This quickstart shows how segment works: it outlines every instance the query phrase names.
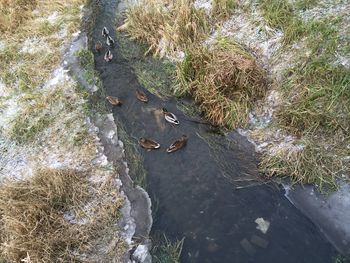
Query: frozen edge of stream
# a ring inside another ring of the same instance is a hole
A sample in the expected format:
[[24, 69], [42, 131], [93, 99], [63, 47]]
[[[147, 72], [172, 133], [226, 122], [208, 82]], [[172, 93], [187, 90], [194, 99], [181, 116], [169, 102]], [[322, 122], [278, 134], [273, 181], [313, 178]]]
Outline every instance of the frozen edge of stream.
[[[112, 114], [96, 114], [90, 121], [97, 134], [97, 136], [100, 141], [98, 157], [104, 157], [117, 168], [121, 181], [120, 190], [121, 188], [121, 196], [125, 199], [124, 204], [121, 210], [121, 217], [118, 222], [120, 230], [120, 234], [128, 246], [127, 251], [124, 253], [123, 262], [133, 263], [134, 262], [147, 263], [152, 262], [150, 253], [151, 243], [148, 237], [152, 224], [151, 205], [151, 201], [146, 191], [138, 186], [134, 187], [133, 183], [128, 173], [129, 169], [125, 160], [125, 156], [123, 144], [119, 139], [116, 125]], [[87, 35], [81, 32], [72, 42], [69, 48], [65, 53], [63, 59], [63, 66], [68, 69], [70, 74], [76, 78], [78, 82], [91, 92], [96, 91], [96, 86], [92, 86], [87, 83], [83, 76], [83, 71], [75, 54], [78, 50], [87, 49]], [[133, 239], [135, 236], [139, 237], [143, 237], [141, 242], [134, 243]]]

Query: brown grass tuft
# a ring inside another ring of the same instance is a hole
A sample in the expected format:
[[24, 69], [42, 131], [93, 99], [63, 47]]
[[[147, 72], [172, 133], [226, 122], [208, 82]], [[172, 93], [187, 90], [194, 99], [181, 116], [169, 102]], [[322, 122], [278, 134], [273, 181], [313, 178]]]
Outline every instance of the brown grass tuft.
[[0, 0], [0, 32], [3, 32], [13, 30], [25, 20], [29, 18], [31, 14], [31, 11], [35, 8], [37, 0]]
[[207, 18], [203, 10], [196, 10], [193, 5], [193, 0], [166, 1], [160, 0], [143, 0], [128, 9], [126, 16], [125, 25], [120, 28], [126, 28], [126, 30], [132, 38], [140, 41], [149, 45], [149, 49], [146, 53], [151, 52], [158, 56], [162, 50], [170, 53], [175, 51], [179, 48], [185, 48], [203, 38], [208, 31], [208, 25]]
[[232, 13], [234, 9], [237, 5], [237, 1], [235, 0], [213, 0], [212, 3], [213, 4], [212, 11], [211, 11], [213, 16], [218, 18], [220, 19], [224, 19], [229, 17]]
[[77, 256], [82, 252], [87, 252], [91, 247], [91, 242], [108, 223], [111, 218], [116, 218], [111, 214], [113, 204], [120, 206], [120, 202], [114, 202], [109, 206], [105, 204], [104, 208], [110, 211], [101, 210], [101, 216], [91, 223], [71, 223], [64, 218], [64, 213], [69, 212], [75, 214], [75, 219], [79, 221], [79, 214], [82, 219], [86, 218], [83, 208], [92, 192], [86, 173], [69, 170], [63, 170], [41, 169], [36, 172], [32, 178], [21, 181], [10, 180], [3, 182], [0, 188], [0, 206], [1, 226], [2, 230], [0, 235], [1, 247], [1, 254], [7, 260], [14, 262], [19, 262], [25, 258], [31, 262], [81, 262]]
[[252, 106], [253, 102], [260, 98], [265, 94], [266, 86], [264, 70], [256, 64], [255, 59], [246, 52], [238, 45], [225, 39], [220, 40], [210, 49], [205, 47], [192, 49], [188, 50], [185, 60], [179, 64], [177, 72], [180, 82], [179, 91], [183, 93], [187, 92], [193, 95], [201, 110], [214, 125], [224, 125], [233, 128], [239, 125], [245, 125], [248, 120], [248, 114]]

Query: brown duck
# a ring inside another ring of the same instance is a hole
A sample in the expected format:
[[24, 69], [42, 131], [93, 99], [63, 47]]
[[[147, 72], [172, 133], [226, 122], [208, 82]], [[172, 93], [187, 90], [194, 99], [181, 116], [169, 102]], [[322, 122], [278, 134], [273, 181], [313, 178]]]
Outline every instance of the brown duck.
[[186, 146], [188, 138], [186, 135], [182, 135], [180, 138], [175, 141], [168, 147], [166, 151], [169, 153], [175, 152], [176, 151], [184, 147], [185, 146]]
[[145, 103], [149, 102], [148, 101], [148, 99], [146, 95], [143, 91], [139, 90], [136, 90], [136, 95], [137, 99]]
[[153, 141], [153, 140], [142, 137], [139, 139], [139, 143], [143, 148], [151, 150], [149, 149], [156, 149], [160, 148], [160, 144], [155, 141]]
[[99, 53], [100, 53], [103, 47], [102, 43], [99, 41], [95, 44], [95, 50]]
[[106, 98], [109, 102], [111, 105], [116, 106], [121, 106], [122, 104], [122, 102], [119, 98], [111, 96], [107, 96]]

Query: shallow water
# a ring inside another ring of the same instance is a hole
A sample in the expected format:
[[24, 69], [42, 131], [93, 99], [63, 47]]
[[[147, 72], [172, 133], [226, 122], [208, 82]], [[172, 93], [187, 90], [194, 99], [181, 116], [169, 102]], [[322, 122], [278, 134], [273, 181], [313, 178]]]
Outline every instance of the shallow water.
[[[172, 98], [165, 101], [149, 93], [138, 82], [129, 61], [122, 56], [118, 42], [113, 50], [114, 60], [107, 64], [103, 59], [103, 53], [95, 55], [96, 69], [100, 74], [107, 95], [117, 96], [123, 100], [123, 106], [112, 109], [114, 117], [125, 129], [131, 141], [136, 144], [139, 137], [149, 137], [161, 143], [161, 149], [152, 151], [140, 150], [143, 160], [143, 166], [147, 174], [147, 188], [156, 210], [152, 232], [162, 232], [172, 239], [185, 237], [181, 262], [215, 263], [244, 262], [308, 262], [330, 262], [337, 253], [312, 222], [299, 212], [284, 196], [284, 192], [272, 183], [267, 184], [259, 183], [256, 165], [257, 161], [253, 147], [240, 135], [232, 133], [227, 136], [218, 135], [210, 132], [211, 126], [190, 121], [191, 117], [185, 115], [178, 107], [178, 101]], [[114, 38], [115, 34], [113, 29], [115, 12], [118, 1], [110, 0], [100, 1], [99, 7], [95, 10], [96, 20], [92, 34], [91, 49], [97, 40], [102, 40], [101, 33], [103, 26], [108, 26]], [[170, 155], [165, 152], [167, 145], [185, 133], [189, 138], [187, 147]], [[176, 114], [180, 121], [180, 125], [175, 127], [165, 122], [160, 110], [164, 106], [170, 111]], [[257, 229], [256, 219], [261, 217], [270, 222], [270, 226], [266, 234]], [[136, 88], [144, 90], [149, 97], [149, 103], [145, 104], [137, 100], [135, 94]], [[253, 242], [260, 237], [261, 242]]]

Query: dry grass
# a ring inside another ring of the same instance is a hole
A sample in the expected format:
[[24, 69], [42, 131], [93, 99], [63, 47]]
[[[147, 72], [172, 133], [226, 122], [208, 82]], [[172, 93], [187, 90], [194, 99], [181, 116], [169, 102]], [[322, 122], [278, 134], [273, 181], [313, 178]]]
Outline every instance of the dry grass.
[[[121, 204], [117, 197], [99, 205], [100, 207], [91, 207], [95, 213], [95, 220], [91, 221], [87, 214], [86, 203], [91, 199], [91, 195], [96, 189], [92, 188], [86, 173], [69, 170], [53, 170], [43, 169], [37, 171], [31, 179], [20, 181], [5, 181], [0, 188], [0, 204], [1, 226], [2, 230], [0, 235], [1, 245], [1, 255], [7, 260], [14, 262], [19, 262], [24, 259], [31, 259], [27, 262], [84, 262], [79, 256], [83, 253], [88, 253], [93, 250], [94, 241], [102, 234], [104, 229], [114, 223], [117, 218], [116, 212]], [[64, 214], [69, 211], [78, 223], [71, 223], [64, 218]], [[108, 195], [113, 192], [112, 188], [103, 188], [98, 189]]]
[[[60, 51], [67, 37], [70, 39], [70, 34], [78, 30], [80, 23], [80, 10], [79, 6], [84, 3], [84, 0], [63, 1], [55, 0], [51, 1], [37, 0], [28, 0], [30, 1], [18, 0], [13, 1], [7, 0], [0, 0], [0, 20], [5, 19], [5, 23], [0, 23], [1, 38], [6, 45], [5, 49], [0, 51], [0, 76], [5, 84], [10, 88], [23, 91], [30, 89], [35, 89], [47, 79], [50, 73], [58, 64], [60, 60]], [[57, 12], [56, 20], [49, 22], [47, 18], [55, 12]], [[30, 50], [23, 50], [27, 45], [31, 42]], [[36, 14], [32, 15], [32, 9], [35, 7]], [[1, 12], [8, 15], [2, 16]], [[15, 28], [15, 33], [11, 29]], [[15, 18], [8, 18], [10, 16]]]
[[18, 262], [29, 255], [32, 262], [60, 262], [57, 260], [72, 260], [74, 257], [67, 252], [72, 249], [77, 248], [82, 244], [87, 241], [80, 229], [63, 219], [63, 213], [72, 207], [81, 205], [81, 203], [87, 196], [87, 179], [85, 175], [69, 171], [40, 170], [30, 180], [18, 182], [14, 181], [8, 181], [2, 184], [0, 188], [0, 210], [2, 215], [1, 222], [3, 227], [2, 236], [1, 252], [9, 261]]
[[35, 8], [37, 0], [0, 0], [0, 32], [2, 33], [8, 31], [16, 29], [24, 20], [28, 19], [31, 15], [31, 11]]
[[319, 189], [323, 190], [331, 188], [333, 189], [337, 188], [336, 181], [339, 172], [345, 171], [344, 162], [339, 156], [343, 155], [345, 153], [338, 147], [337, 143], [327, 142], [328, 146], [326, 148], [324, 142], [316, 142], [312, 140], [304, 140], [298, 143], [303, 146], [290, 149], [288, 148], [282, 148], [278, 151], [272, 154], [264, 154], [259, 165], [260, 169], [268, 176], [289, 176], [295, 183], [315, 184]]
[[193, 0], [166, 1], [160, 0], [142, 0], [128, 9], [126, 16], [125, 25], [121, 27], [126, 29], [131, 38], [138, 40], [150, 46], [148, 52], [153, 52], [156, 56], [162, 52], [171, 53], [179, 49], [183, 49], [204, 38], [208, 31], [208, 25], [207, 18], [203, 10], [196, 10], [193, 5]]
[[212, 3], [212, 10], [211, 12], [213, 17], [219, 18], [220, 19], [224, 19], [229, 17], [232, 13], [234, 9], [237, 5], [237, 1], [235, 0], [213, 0]]
[[265, 94], [266, 86], [264, 70], [256, 64], [255, 59], [246, 52], [237, 44], [226, 39], [221, 39], [210, 49], [205, 47], [199, 48], [195, 48], [188, 50], [185, 60], [179, 64], [177, 72], [180, 81], [179, 90], [183, 93], [190, 93], [199, 105], [200, 109], [213, 124], [218, 125], [224, 125], [233, 128], [247, 123], [248, 119], [248, 114], [254, 102]]

